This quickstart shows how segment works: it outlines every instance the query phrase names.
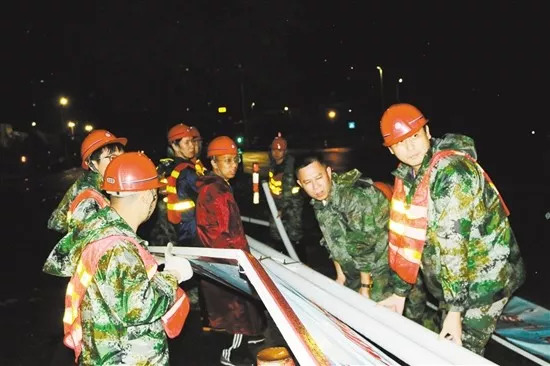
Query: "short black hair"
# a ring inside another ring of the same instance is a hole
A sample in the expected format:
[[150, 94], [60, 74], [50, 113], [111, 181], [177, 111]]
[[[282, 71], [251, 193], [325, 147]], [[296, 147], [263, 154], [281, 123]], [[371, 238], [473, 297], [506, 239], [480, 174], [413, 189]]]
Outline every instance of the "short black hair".
[[298, 176], [298, 171], [315, 162], [317, 162], [323, 166], [326, 167], [326, 165], [322, 157], [321, 157], [317, 155], [309, 155], [311, 156], [307, 156], [299, 161], [295, 166], [295, 174], [297, 178]]
[[104, 146], [94, 151], [90, 156], [89, 160], [99, 162], [101, 154], [106, 151], [110, 154], [116, 152], [114, 151], [119, 151], [124, 152], [125, 150], [124, 145], [120, 143], [112, 143]]

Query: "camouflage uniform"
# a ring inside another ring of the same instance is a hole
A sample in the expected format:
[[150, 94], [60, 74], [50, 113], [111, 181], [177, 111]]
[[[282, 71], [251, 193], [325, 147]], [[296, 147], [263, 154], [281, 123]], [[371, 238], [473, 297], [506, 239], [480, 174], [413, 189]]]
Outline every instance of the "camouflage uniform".
[[[508, 298], [525, 281], [525, 270], [516, 240], [496, 191], [491, 188], [479, 167], [472, 161], [462, 156], [453, 155], [438, 162], [431, 172], [429, 183], [428, 224], [424, 249], [422, 254], [421, 269], [428, 290], [440, 302], [439, 306], [444, 312], [459, 311], [464, 315], [462, 339], [463, 346], [481, 355], [495, 327], [496, 322]], [[410, 202], [435, 152], [452, 149], [477, 157], [472, 138], [448, 133], [443, 139], [433, 139], [431, 148], [415, 176], [411, 167], [401, 164], [393, 174], [402, 180], [409, 192], [406, 199]], [[405, 285], [394, 293], [404, 296], [409, 292], [406, 282], [400, 282]]]
[[[373, 182], [369, 179], [362, 187], [358, 181], [361, 174], [357, 169], [340, 175], [332, 172], [332, 186], [330, 195], [326, 201], [311, 200], [316, 218], [319, 223], [323, 236], [321, 243], [328, 249], [331, 259], [339, 263], [346, 277], [346, 286], [357, 291], [360, 287], [360, 272], [371, 273], [373, 285], [370, 294], [371, 299], [378, 302], [392, 295], [394, 286], [401, 287], [404, 282], [389, 268], [388, 259], [388, 236], [389, 202], [382, 192], [373, 186]], [[435, 322], [428, 314], [426, 307], [426, 295], [421, 280], [413, 289], [408, 297], [405, 310], [405, 316], [433, 330], [437, 330]]]
[[103, 181], [101, 174], [91, 170], [87, 170], [72, 185], [65, 194], [58, 206], [53, 212], [50, 217], [47, 224], [48, 228], [63, 233], [67, 233], [72, 227], [80, 225], [83, 220], [96, 212], [100, 209], [97, 202], [93, 199], [87, 199], [82, 201], [77, 207], [68, 219], [68, 210], [73, 200], [82, 192], [87, 189], [92, 189], [103, 194], [100, 188]]
[[[149, 281], [145, 267], [136, 247], [130, 242], [120, 240], [103, 255], [98, 264], [98, 269], [87, 290], [80, 308], [83, 333], [82, 348], [79, 365], [169, 365], [168, 345], [165, 332], [160, 319], [173, 304], [178, 284], [175, 276], [158, 271]], [[61, 276], [72, 276], [75, 271], [83, 249], [90, 243], [112, 235], [121, 235], [134, 238], [144, 246], [148, 245], [137, 236], [123, 219], [111, 207], [106, 207], [86, 220], [81, 230], [73, 230], [74, 240], [61, 242], [56, 246], [45, 263], [43, 270], [50, 274]]]
[[[275, 176], [282, 175], [282, 192], [280, 196], [273, 195], [274, 200], [278, 210], [282, 211], [282, 215], [281, 219], [288, 236], [293, 243], [299, 242], [303, 236], [303, 230], [302, 215], [304, 199], [300, 191], [292, 193], [293, 188], [297, 186], [296, 179], [294, 173], [295, 158], [287, 154], [281, 164], [277, 165], [270, 154], [270, 171]], [[269, 215], [270, 229], [270, 233], [272, 238], [280, 242], [281, 240], [279, 233], [272, 215]]]

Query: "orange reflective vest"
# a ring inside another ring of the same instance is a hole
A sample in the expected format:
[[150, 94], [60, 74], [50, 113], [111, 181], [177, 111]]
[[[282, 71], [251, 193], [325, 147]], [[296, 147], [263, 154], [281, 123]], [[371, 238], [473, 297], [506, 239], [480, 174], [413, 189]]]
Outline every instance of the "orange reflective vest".
[[109, 201], [100, 193], [94, 189], [88, 188], [79, 193], [71, 203], [68, 210], [67, 215], [67, 222], [69, 223], [71, 219], [74, 212], [80, 203], [85, 200], [90, 198], [96, 201], [100, 208], [101, 209], [109, 205]]
[[409, 205], [406, 200], [408, 189], [406, 189], [401, 179], [396, 177], [390, 211], [389, 232], [389, 242], [388, 255], [390, 267], [405, 281], [412, 284], [416, 283], [421, 261], [423, 248], [425, 243], [428, 223], [429, 183], [431, 171], [436, 164], [442, 159], [452, 155], [460, 155], [474, 162], [485, 178], [498, 195], [507, 216], [509, 211], [498, 191], [489, 177], [473, 157], [462, 152], [451, 150], [447, 150], [435, 153]]
[[[106, 251], [110, 249], [115, 244], [117, 240], [126, 240], [132, 242], [138, 250], [139, 254], [145, 265], [147, 274], [150, 280], [157, 271], [157, 265], [156, 261], [152, 255], [134, 239], [126, 236], [113, 235], [91, 243], [86, 246], [82, 253], [75, 272], [72, 277], [67, 287], [65, 299], [65, 309], [63, 318], [64, 330], [64, 344], [75, 351], [75, 362], [77, 362], [82, 349], [82, 332], [80, 312], [80, 305], [93, 278], [97, 270], [97, 266], [99, 261]], [[184, 291], [178, 287], [176, 294], [176, 300], [174, 304], [161, 319], [163, 326], [168, 337], [173, 338], [180, 334], [190, 309], [190, 302]]]
[[393, 191], [393, 187], [385, 182], [377, 181], [372, 184], [380, 191], [381, 191], [384, 196], [390, 201], [392, 200]]
[[188, 162], [181, 162], [172, 171], [170, 175], [167, 179], [166, 194], [167, 192], [167, 220], [173, 224], [179, 224], [181, 221], [181, 213], [189, 210], [195, 208], [195, 202], [189, 198], [180, 200], [177, 193], [177, 180], [182, 170], [189, 168], [195, 169], [195, 164]]

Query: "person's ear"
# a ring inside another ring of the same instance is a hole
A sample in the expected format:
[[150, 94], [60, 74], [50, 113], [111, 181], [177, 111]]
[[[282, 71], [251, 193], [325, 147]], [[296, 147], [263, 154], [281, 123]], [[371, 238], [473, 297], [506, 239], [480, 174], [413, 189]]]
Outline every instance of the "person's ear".
[[430, 133], [429, 128], [426, 124], [425, 127], [424, 125], [426, 135], [428, 139], [431, 139], [432, 137]]
[[331, 177], [332, 170], [330, 166], [327, 166], [326, 169], [326, 171], [329, 177]]

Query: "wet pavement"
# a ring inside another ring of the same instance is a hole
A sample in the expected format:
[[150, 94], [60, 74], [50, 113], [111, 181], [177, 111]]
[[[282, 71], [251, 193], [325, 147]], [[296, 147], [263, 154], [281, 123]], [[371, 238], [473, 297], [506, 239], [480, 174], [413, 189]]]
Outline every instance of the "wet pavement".
[[[0, 365], [74, 365], [71, 351], [62, 344], [62, 318], [64, 294], [67, 278], [58, 278], [44, 274], [41, 270], [45, 259], [61, 235], [46, 228], [47, 219], [65, 191], [82, 170], [76, 168], [65, 172], [29, 178], [17, 177], [2, 182], [0, 192], [4, 200], [2, 220], [3, 243], [5, 259], [2, 271], [2, 292], [0, 296], [0, 315], [3, 338]], [[193, 310], [181, 335], [170, 342], [171, 365], [218, 365], [221, 349], [232, 341], [229, 335], [221, 333], [203, 332], [199, 310]], [[334, 276], [334, 269], [325, 249], [318, 245], [320, 234], [310, 207], [306, 203], [304, 213], [304, 224], [307, 234], [303, 241], [306, 245], [306, 264], [328, 276]], [[527, 283], [517, 294], [548, 308], [548, 294], [541, 292], [537, 285], [548, 278], [548, 270], [539, 255], [526, 258], [529, 274]], [[243, 215], [267, 220], [268, 209], [263, 202], [257, 206], [252, 204], [250, 176], [241, 173], [234, 183], [235, 193]], [[487, 348], [486, 357], [501, 365], [533, 365], [534, 363], [491, 341]], [[522, 251], [533, 247], [545, 232], [516, 231], [517, 238], [530, 240], [525, 244], [520, 240]], [[252, 349], [253, 353], [268, 346], [286, 345], [276, 328], [272, 327], [267, 332], [267, 342]], [[270, 242], [268, 228], [245, 223], [245, 229], [249, 235], [265, 242]], [[511, 209], [525, 207], [539, 199], [537, 188], [530, 188], [531, 194], [521, 200], [512, 197]], [[519, 217], [516, 213], [516, 220], [539, 220], [538, 211], [526, 211]], [[146, 239], [154, 218], [140, 228], [139, 234]]]

